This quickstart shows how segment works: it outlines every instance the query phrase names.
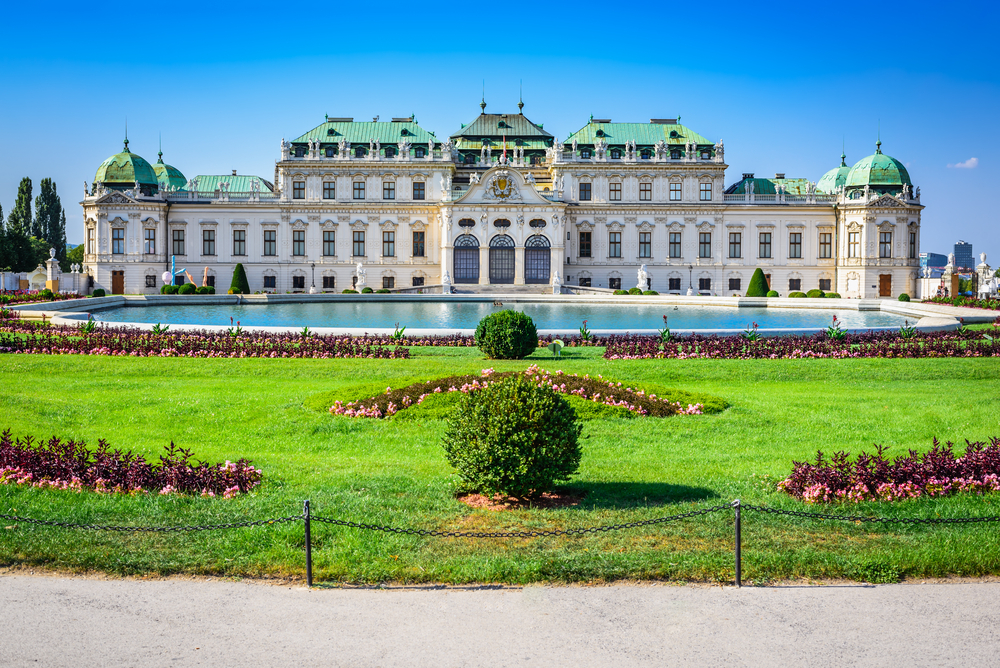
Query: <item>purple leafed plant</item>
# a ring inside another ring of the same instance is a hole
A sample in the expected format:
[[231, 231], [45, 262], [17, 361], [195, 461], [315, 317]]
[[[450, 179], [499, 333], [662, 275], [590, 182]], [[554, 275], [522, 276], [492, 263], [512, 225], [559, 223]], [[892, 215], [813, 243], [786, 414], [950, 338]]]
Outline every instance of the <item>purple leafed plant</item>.
[[912, 498], [944, 496], [961, 492], [984, 493], [1000, 490], [1000, 438], [993, 437], [988, 445], [981, 442], [968, 443], [964, 455], [955, 456], [951, 441], [942, 446], [936, 438], [930, 451], [920, 454], [913, 450], [892, 460], [887, 458], [883, 447], [877, 445], [875, 454], [861, 453], [854, 459], [846, 452], [838, 452], [828, 459], [819, 451], [814, 463], [794, 462], [791, 475], [777, 485], [779, 489], [808, 503], [822, 503], [842, 501], [857, 502], [878, 500], [889, 501]]
[[48, 441], [37, 441], [31, 436], [14, 440], [9, 428], [0, 435], [0, 484], [23, 484], [41, 488], [50, 488], [80, 491], [87, 489], [102, 493], [157, 494], [186, 493], [212, 497], [218, 495], [228, 498], [248, 492], [261, 483], [262, 472], [245, 459], [218, 465], [194, 460], [191, 451], [177, 447], [172, 442], [156, 463], [148, 463], [143, 456], [111, 448], [104, 439], [99, 439], [97, 449], [88, 449], [84, 441], [66, 440], [54, 437]]

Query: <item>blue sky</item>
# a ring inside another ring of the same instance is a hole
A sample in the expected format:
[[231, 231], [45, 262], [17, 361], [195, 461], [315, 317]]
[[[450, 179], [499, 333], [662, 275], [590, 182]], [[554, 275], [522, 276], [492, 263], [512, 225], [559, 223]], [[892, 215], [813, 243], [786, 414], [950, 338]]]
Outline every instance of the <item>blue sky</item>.
[[873, 152], [879, 125], [884, 151], [906, 164], [925, 204], [923, 250], [947, 253], [958, 238], [968, 241], [1000, 265], [1000, 227], [989, 201], [1000, 178], [998, 10], [991, 3], [948, 3], [770, 5], [758, 3], [442, 3], [436, 4], [250, 3], [144, 4], [18, 3], [5, 7], [0, 37], [0, 203], [9, 214], [21, 176], [55, 178], [68, 213], [70, 243], [83, 240], [79, 196], [103, 159], [119, 150], [127, 116], [131, 149], [153, 163], [161, 133], [165, 160], [187, 175], [238, 172], [272, 177], [280, 139], [294, 137], [322, 122], [324, 114], [362, 118], [416, 115], [421, 125], [443, 138], [476, 116], [484, 78], [489, 111], [516, 111], [519, 81], [523, 80], [525, 114], [561, 138], [580, 128], [591, 114], [624, 122], [681, 114], [682, 122], [712, 140], [725, 139], [729, 183], [745, 172], [814, 179], [838, 163], [843, 141], [850, 164]]

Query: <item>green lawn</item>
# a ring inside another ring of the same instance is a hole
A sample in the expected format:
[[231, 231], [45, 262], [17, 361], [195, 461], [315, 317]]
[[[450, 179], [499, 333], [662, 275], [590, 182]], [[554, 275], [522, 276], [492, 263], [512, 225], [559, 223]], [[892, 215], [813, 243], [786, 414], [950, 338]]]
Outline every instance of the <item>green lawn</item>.
[[[961, 442], [1000, 435], [1000, 359], [717, 361], [604, 361], [598, 348], [567, 348], [560, 360], [543, 350], [524, 362], [486, 362], [474, 348], [416, 348], [411, 360], [228, 360], [0, 355], [0, 408], [14, 433], [107, 440], [154, 458], [171, 439], [212, 462], [249, 456], [265, 473], [265, 483], [251, 496], [233, 500], [176, 497], [122, 497], [0, 486], [0, 512], [71, 521], [129, 524], [198, 524], [294, 515], [308, 497], [316, 515], [418, 528], [491, 530], [586, 526], [656, 518], [734, 500], [794, 509], [814, 509], [774, 491], [774, 483], [790, 471], [791, 461], [841, 449], [857, 451], [876, 442], [891, 446], [890, 454], [928, 447], [933, 437]], [[596, 419], [585, 422], [582, 469], [569, 487], [587, 492], [582, 505], [564, 510], [474, 511], [452, 498], [453, 479], [439, 443], [445, 424], [430, 410], [381, 421], [335, 417], [319, 409], [331, 396], [354, 401], [391, 386], [482, 369], [523, 369], [533, 360], [551, 370], [605, 375], [653, 391], [676, 389], [722, 397], [730, 407], [720, 414], [659, 419]], [[676, 523], [584, 537], [519, 540], [465, 540], [411, 537], [313, 525], [316, 580], [486, 582], [577, 581], [660, 578], [719, 581], [733, 580], [731, 512]], [[1000, 573], [1000, 541], [995, 526], [887, 527], [744, 514], [744, 579], [757, 582], [796, 577], [905, 577]], [[5, 524], [0, 524], [0, 563], [119, 573], [206, 573], [257, 576], [303, 573], [302, 524], [190, 534], [124, 535]], [[1000, 496], [990, 495], [837, 508], [869, 514], [931, 517], [1000, 514]]]

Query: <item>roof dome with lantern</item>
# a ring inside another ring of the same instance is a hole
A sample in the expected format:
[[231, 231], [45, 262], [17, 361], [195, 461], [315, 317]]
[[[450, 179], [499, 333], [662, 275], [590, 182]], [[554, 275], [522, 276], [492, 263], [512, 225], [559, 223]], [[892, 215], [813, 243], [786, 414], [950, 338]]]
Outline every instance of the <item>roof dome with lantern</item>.
[[852, 167], [846, 177], [845, 188], [849, 191], [859, 189], [868, 186], [872, 191], [884, 194], [895, 194], [902, 190], [903, 185], [912, 185], [909, 175], [904, 165], [896, 159], [882, 153], [881, 148], [881, 140], [876, 143], [876, 153], [860, 160]]
[[157, 176], [152, 166], [140, 156], [129, 151], [128, 147], [129, 141], [125, 138], [123, 151], [108, 158], [98, 167], [94, 181], [103, 183], [105, 187], [115, 189], [132, 188], [138, 182], [144, 191], [153, 192], [158, 189], [158, 183]]
[[152, 167], [157, 179], [158, 185], [161, 190], [166, 190], [172, 187], [178, 190], [182, 189], [187, 185], [187, 180], [179, 170], [171, 165], [164, 163], [162, 159], [162, 150], [158, 152], [158, 160]]
[[835, 192], [840, 187], [846, 185], [848, 173], [852, 170], [846, 164], [846, 154], [842, 152], [841, 159], [841, 165], [826, 172], [817, 183], [816, 187], [816, 191], [820, 193], [831, 194]]

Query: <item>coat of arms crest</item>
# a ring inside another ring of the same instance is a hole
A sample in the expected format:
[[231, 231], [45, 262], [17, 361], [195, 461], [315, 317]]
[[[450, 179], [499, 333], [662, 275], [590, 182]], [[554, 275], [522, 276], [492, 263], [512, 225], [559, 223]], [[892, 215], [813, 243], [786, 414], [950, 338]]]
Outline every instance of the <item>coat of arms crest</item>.
[[487, 186], [485, 196], [490, 199], [503, 200], [515, 199], [519, 197], [519, 194], [512, 176], [507, 170], [499, 170], [492, 178]]

